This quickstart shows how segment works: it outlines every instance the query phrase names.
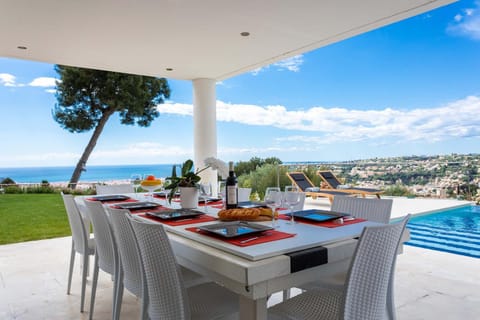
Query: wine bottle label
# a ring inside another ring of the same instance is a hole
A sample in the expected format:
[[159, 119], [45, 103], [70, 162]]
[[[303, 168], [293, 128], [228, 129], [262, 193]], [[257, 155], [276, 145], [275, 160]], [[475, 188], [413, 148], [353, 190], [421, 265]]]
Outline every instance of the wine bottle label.
[[237, 186], [235, 185], [233, 186], [227, 186], [227, 204], [237, 204]]

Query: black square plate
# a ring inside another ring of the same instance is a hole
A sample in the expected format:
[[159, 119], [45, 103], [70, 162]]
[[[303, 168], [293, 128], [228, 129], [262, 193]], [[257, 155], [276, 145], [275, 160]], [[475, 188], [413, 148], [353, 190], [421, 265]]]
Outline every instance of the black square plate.
[[146, 209], [151, 209], [160, 206], [160, 204], [152, 202], [131, 202], [127, 203], [122, 203], [114, 205], [123, 209], [133, 210]]
[[227, 238], [231, 238], [248, 234], [252, 234], [274, 229], [271, 227], [260, 224], [243, 221], [235, 221], [233, 222], [227, 222], [214, 224], [203, 226], [198, 227], [199, 230], [210, 232], [223, 237]]
[[131, 198], [125, 195], [100, 195], [98, 196], [94, 196], [91, 198], [95, 201], [122, 201], [130, 199]]
[[239, 208], [267, 208], [268, 206], [263, 202], [258, 202], [247, 201], [243, 202], [239, 202], [238, 205]]
[[160, 219], [169, 220], [179, 219], [183, 218], [194, 217], [204, 214], [204, 213], [199, 211], [188, 209], [166, 209], [168, 210], [154, 211], [146, 212], [146, 215], [153, 216]]
[[[318, 222], [327, 221], [336, 219], [347, 216], [347, 214], [332, 211], [313, 209], [309, 210], [305, 210], [292, 212], [295, 218], [299, 218], [306, 219]], [[291, 213], [287, 213], [287, 215], [291, 216]]]

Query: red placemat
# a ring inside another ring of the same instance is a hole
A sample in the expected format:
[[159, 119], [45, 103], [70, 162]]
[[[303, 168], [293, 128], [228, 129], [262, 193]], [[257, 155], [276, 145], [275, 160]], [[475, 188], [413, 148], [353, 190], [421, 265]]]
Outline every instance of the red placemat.
[[158, 222], [172, 226], [177, 226], [207, 222], [213, 221], [217, 220], [213, 217], [204, 214], [194, 217], [190, 217], [182, 218], [178, 219], [168, 220], [163, 219], [148, 215], [144, 213], [139, 213], [138, 216], [152, 220]]
[[[321, 227], [334, 228], [348, 225], [362, 222], [367, 221], [364, 219], [356, 218], [352, 220], [348, 220], [343, 222], [343, 224], [335, 223], [334, 221], [336, 220], [332, 220], [321, 222], [316, 222], [312, 220], [303, 219], [301, 218], [295, 217], [295, 221], [301, 223], [309, 224], [319, 226]], [[284, 220], [288, 220], [292, 219], [288, 215], [284, 214], [280, 214], [278, 218]]]
[[[297, 234], [288, 233], [275, 230], [270, 230], [257, 234], [253, 234], [235, 237], [236, 238], [225, 238], [215, 234], [201, 230], [195, 227], [190, 227], [185, 230], [209, 236], [226, 242], [237, 246], [244, 247], [279, 240], [293, 237]], [[253, 240], [242, 242], [249, 239]]]

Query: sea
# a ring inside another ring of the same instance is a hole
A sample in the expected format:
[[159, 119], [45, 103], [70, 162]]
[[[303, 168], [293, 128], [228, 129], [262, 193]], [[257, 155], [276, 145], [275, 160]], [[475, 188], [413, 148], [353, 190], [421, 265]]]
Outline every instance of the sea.
[[[132, 174], [143, 174], [141, 175], [151, 174], [157, 177], [166, 177], [171, 176], [173, 164], [152, 164], [150, 165], [123, 165], [87, 166], [85, 171], [81, 173], [80, 182], [100, 182], [122, 180], [129, 180]], [[11, 168], [0, 168], [0, 181], [7, 177], [18, 183], [40, 183], [45, 179], [49, 182], [69, 182], [75, 167], [64, 166], [66, 167], [33, 167]], [[176, 172], [179, 173], [179, 167]]]
[[[150, 174], [160, 178], [163, 178], [171, 176], [173, 164], [146, 164], [142, 165], [113, 165], [91, 166], [87, 165], [86, 171], [82, 172], [79, 183], [89, 183], [129, 180], [133, 174], [150, 175]], [[7, 168], [0, 168], [0, 181], [7, 177], [12, 179], [16, 183], [40, 183], [45, 180], [51, 183], [67, 183], [70, 179], [75, 167], [71, 166], [61, 166], [59, 167], [29, 167]], [[284, 165], [293, 165], [300, 164], [304, 165], [324, 163], [319, 161], [317, 162], [285, 162]], [[180, 173], [181, 164], [176, 164], [177, 168], [177, 174]]]

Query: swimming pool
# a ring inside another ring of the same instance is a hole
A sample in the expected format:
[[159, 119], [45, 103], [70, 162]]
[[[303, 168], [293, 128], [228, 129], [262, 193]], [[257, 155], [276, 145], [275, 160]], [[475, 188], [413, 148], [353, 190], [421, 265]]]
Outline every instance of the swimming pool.
[[405, 244], [429, 249], [443, 251], [478, 258], [480, 258], [480, 206], [471, 205], [428, 214], [413, 216], [410, 220], [407, 226], [410, 231], [410, 240]]

